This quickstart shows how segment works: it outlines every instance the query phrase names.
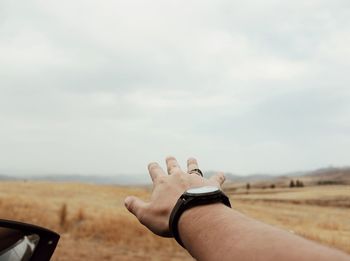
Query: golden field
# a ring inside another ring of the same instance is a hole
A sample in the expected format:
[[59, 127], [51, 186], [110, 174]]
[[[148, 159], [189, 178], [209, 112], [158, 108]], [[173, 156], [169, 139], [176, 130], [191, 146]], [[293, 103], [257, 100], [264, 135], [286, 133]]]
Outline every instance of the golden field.
[[[142, 187], [126, 187], [95, 185], [75, 183], [62, 183], [10, 181], [12, 182], [0, 182], [0, 218], [24, 221], [46, 227], [56, 231], [61, 234], [61, 239], [53, 257], [54, 261], [76, 260], [193, 260], [174, 240], [157, 237], [146, 229], [124, 208], [123, 201], [127, 195], [134, 195], [147, 199], [150, 193], [150, 188]], [[350, 186], [322, 186], [301, 188], [232, 190], [228, 184], [226, 191], [230, 196], [233, 207], [246, 214], [268, 223], [283, 228], [310, 239], [341, 249], [350, 254]]]

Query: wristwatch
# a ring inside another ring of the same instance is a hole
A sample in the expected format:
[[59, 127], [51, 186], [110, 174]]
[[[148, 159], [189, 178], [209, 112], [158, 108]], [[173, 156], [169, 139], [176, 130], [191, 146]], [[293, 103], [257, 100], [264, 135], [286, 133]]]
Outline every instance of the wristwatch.
[[178, 228], [178, 223], [179, 219], [183, 212], [193, 207], [203, 205], [211, 204], [220, 202], [224, 204], [229, 207], [232, 207], [228, 198], [218, 187], [214, 186], [203, 186], [201, 187], [197, 187], [191, 188], [187, 190], [181, 195], [171, 213], [169, 221], [169, 229], [173, 236], [180, 245], [184, 247], [179, 235]]

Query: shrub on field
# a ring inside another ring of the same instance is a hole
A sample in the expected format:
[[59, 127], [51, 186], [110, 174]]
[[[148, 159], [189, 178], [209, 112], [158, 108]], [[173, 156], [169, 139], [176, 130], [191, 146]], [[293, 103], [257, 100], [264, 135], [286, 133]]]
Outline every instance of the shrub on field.
[[61, 207], [59, 211], [59, 225], [62, 227], [66, 226], [67, 220], [67, 206], [65, 202]]

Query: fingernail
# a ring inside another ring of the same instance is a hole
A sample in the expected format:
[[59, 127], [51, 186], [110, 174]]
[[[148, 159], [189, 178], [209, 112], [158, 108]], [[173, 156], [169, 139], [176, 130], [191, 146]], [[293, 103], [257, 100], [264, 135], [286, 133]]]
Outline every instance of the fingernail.
[[128, 197], [125, 198], [124, 203], [125, 207], [128, 208], [128, 206], [129, 206], [132, 199], [132, 198], [128, 196]]

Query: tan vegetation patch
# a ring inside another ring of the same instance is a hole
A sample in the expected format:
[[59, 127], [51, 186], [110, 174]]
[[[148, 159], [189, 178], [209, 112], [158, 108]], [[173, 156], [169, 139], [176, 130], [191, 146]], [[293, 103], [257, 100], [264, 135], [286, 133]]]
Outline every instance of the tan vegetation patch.
[[[57, 261], [76, 260], [194, 260], [172, 239], [161, 238], [152, 234], [137, 221], [124, 207], [124, 198], [128, 195], [135, 195], [145, 199], [149, 198], [150, 188], [144, 188], [107, 186], [72, 183], [27, 182], [0, 182], [0, 218], [17, 220], [32, 223], [53, 229], [61, 234], [61, 239], [53, 259]], [[251, 190], [248, 194], [243, 191], [233, 194], [229, 192], [233, 206], [242, 212], [270, 224], [293, 231], [301, 236], [339, 248], [350, 253], [350, 212], [348, 208], [338, 207], [334, 204], [328, 205], [316, 205], [309, 202], [313, 200], [331, 200], [336, 201], [338, 196], [348, 198], [350, 189], [344, 186], [324, 186], [320, 187], [308, 187], [297, 189], [277, 189]], [[292, 204], [291, 200], [296, 200], [300, 204]]]
[[[234, 202], [234, 207], [244, 213], [270, 224], [278, 226], [310, 239], [332, 246], [336, 247], [350, 253], [350, 208], [342, 206], [340, 208], [337, 201], [339, 197], [349, 202], [350, 186], [324, 186], [320, 187], [308, 187], [300, 189], [287, 189], [281, 190], [277, 193], [265, 193], [264, 195], [251, 192], [245, 195], [241, 194], [237, 195], [231, 194], [231, 201]], [[326, 199], [326, 204], [319, 204]]]

